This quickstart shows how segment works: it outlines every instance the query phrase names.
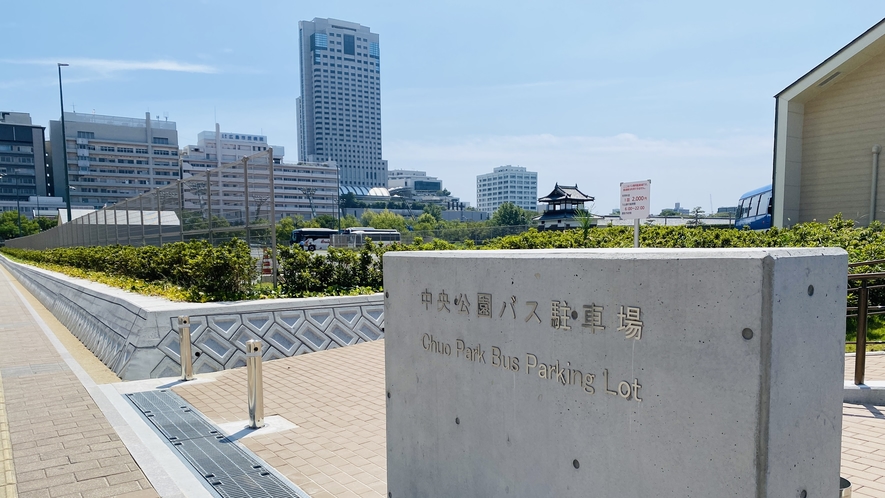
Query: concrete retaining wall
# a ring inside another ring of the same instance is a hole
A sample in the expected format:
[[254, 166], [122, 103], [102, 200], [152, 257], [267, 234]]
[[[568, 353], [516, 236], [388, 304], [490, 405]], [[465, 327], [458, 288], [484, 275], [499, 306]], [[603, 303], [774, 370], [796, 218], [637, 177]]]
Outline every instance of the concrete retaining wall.
[[268, 360], [339, 347], [382, 338], [384, 333], [383, 296], [379, 294], [368, 296], [292, 299], [197, 304], [172, 302], [159, 298], [137, 295], [103, 285], [12, 262], [0, 256], [0, 262], [95, 355], [124, 380], [180, 375], [180, 367], [177, 316], [190, 315], [195, 374], [245, 366], [245, 341], [261, 338], [265, 345], [263, 359]]

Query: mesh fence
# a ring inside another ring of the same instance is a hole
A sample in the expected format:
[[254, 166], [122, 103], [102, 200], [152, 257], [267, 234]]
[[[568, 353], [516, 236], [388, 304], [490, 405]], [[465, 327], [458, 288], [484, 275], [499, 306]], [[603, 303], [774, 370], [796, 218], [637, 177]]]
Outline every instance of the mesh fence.
[[215, 245], [238, 237], [257, 247], [271, 247], [274, 236], [271, 221], [275, 215], [271, 194], [273, 190], [272, 149], [226, 164], [218, 168], [197, 172], [190, 177], [101, 209], [39, 234], [7, 241], [9, 247], [39, 249], [70, 246], [103, 246], [108, 245], [157, 246], [174, 241], [207, 240]]

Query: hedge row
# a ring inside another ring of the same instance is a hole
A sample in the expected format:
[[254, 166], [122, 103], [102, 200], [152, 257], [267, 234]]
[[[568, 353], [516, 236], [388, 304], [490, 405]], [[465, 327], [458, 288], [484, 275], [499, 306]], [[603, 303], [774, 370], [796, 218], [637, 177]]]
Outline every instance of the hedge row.
[[248, 296], [257, 277], [257, 262], [251, 256], [249, 247], [244, 241], [236, 239], [215, 247], [205, 241], [177, 242], [158, 247], [148, 246], [141, 247], [121, 246], [59, 248], [39, 251], [4, 248], [3, 252], [22, 260], [77, 268], [82, 270], [103, 272], [109, 275], [134, 278], [150, 282], [165, 282], [185, 289], [189, 301], [201, 302], [243, 299]]
[[[43, 251], [3, 250], [11, 255], [25, 260], [67, 266], [156, 282], [165, 282], [185, 289], [190, 301], [229, 300], [262, 297], [296, 297], [363, 294], [382, 291], [383, 282], [383, 254], [388, 251], [476, 249], [472, 241], [455, 244], [436, 239], [428, 244], [417, 238], [411, 244], [382, 246], [368, 242], [360, 250], [330, 249], [326, 254], [306, 252], [296, 247], [279, 246], [280, 292], [253, 287], [257, 277], [256, 262], [250, 255], [249, 247], [240, 239], [215, 247], [203, 241], [169, 243], [160, 248], [119, 246], [57, 249]], [[678, 227], [644, 226], [641, 231], [641, 247], [676, 248], [775, 247], [841, 247], [847, 250], [851, 262], [885, 259], [885, 227], [877, 221], [868, 227], [856, 228], [853, 221], [838, 216], [825, 223], [806, 223], [787, 229], [756, 231], [701, 227]], [[602, 248], [627, 248], [633, 245], [632, 227], [597, 227], [589, 230], [543, 231], [530, 230], [522, 234], [503, 237], [487, 242], [481, 249]], [[857, 267], [854, 272], [884, 271], [881, 267]]]

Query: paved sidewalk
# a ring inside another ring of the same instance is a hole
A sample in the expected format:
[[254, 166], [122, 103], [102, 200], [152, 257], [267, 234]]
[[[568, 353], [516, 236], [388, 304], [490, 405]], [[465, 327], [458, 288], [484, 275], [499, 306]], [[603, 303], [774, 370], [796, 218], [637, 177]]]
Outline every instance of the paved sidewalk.
[[0, 268], [0, 365], [0, 487], [0, 496], [47, 497], [156, 496], [149, 483], [110, 424], [77, 377], [62, 358], [13, 288], [12, 277]]

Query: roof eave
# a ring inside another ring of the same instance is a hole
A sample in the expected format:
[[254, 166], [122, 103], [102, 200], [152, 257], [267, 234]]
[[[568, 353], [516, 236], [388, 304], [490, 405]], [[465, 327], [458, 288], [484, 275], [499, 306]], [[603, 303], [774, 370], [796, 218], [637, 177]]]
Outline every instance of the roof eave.
[[805, 101], [824, 90], [824, 86], [830, 83], [839, 76], [843, 76], [882, 51], [885, 47], [885, 17], [877, 23], [836, 52], [775, 95], [777, 99]]

